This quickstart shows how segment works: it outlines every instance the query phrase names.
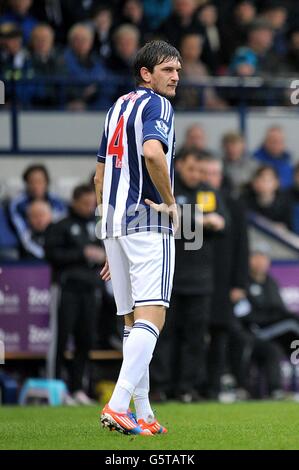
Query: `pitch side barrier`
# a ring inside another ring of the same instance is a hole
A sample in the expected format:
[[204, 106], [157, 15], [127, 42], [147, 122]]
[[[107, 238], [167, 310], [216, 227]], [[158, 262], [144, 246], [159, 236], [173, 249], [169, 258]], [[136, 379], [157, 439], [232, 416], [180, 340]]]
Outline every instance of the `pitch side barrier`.
[[[20, 119], [21, 114], [27, 111], [46, 112], [65, 112], [71, 96], [76, 97], [76, 92], [90, 84], [92, 80], [85, 80], [71, 77], [50, 77], [15, 80], [6, 80], [0, 77], [1, 90], [0, 105], [0, 123], [1, 121], [1, 111], [9, 112], [9, 122], [7, 131], [9, 135], [8, 144], [4, 149], [0, 139], [0, 155], [5, 156], [15, 155], [30, 156], [40, 155], [65, 156], [94, 155], [94, 148], [71, 148], [52, 147], [43, 146], [30, 148], [22, 146]], [[184, 107], [182, 98], [174, 105], [177, 112], [191, 112], [217, 114], [219, 110], [210, 111], [207, 107], [205, 90], [212, 89], [221, 98], [228, 103], [228, 110], [237, 114], [239, 129], [246, 135], [248, 120], [248, 112], [254, 108], [265, 109], [281, 106], [287, 109], [292, 109], [297, 113], [299, 101], [299, 81], [291, 77], [282, 79], [276, 78], [266, 79], [259, 77], [251, 77], [247, 78], [224, 76], [222, 77], [204, 77], [196, 82], [191, 80], [181, 80], [178, 91], [181, 97], [184, 93], [188, 94], [191, 88], [197, 92], [196, 102], [192, 109]], [[90, 113], [108, 110], [119, 90], [124, 93], [134, 88], [134, 83], [130, 80], [106, 74], [104, 78], [93, 83], [98, 89], [98, 95], [93, 104], [88, 104], [87, 109]], [[54, 102], [50, 108], [40, 105], [34, 105], [33, 95], [42, 98], [50, 89]]]

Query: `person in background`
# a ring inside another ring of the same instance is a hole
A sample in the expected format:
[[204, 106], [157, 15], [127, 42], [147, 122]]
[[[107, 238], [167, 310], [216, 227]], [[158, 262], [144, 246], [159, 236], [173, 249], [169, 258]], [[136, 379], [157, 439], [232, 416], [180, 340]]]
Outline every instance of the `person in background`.
[[197, 14], [197, 6], [195, 0], [174, 0], [173, 5], [173, 12], [160, 27], [158, 33], [164, 38], [176, 47], [180, 46], [183, 36], [189, 33], [195, 33], [200, 34], [204, 36], [204, 32], [203, 28], [200, 23]]
[[105, 61], [108, 57], [109, 58], [112, 52], [112, 38], [113, 20], [112, 11], [109, 5], [105, 5], [97, 6], [92, 13], [91, 21], [88, 23], [94, 31], [94, 38], [93, 51]]
[[137, 27], [139, 31], [140, 35], [140, 43], [144, 43], [148, 39], [149, 31], [149, 26], [146, 19], [144, 15], [144, 11], [143, 4], [141, 0], [125, 0], [124, 4], [122, 12], [123, 12], [123, 18], [120, 23], [126, 23], [131, 24]]
[[265, 137], [261, 146], [254, 152], [253, 157], [262, 164], [271, 166], [275, 169], [279, 176], [280, 184], [283, 189], [288, 188], [292, 183], [292, 175], [293, 171], [292, 164], [292, 156], [286, 146], [285, 134], [281, 126], [271, 126], [267, 131]]
[[25, 44], [29, 42], [30, 38], [33, 28], [37, 25], [38, 21], [37, 19], [30, 15], [29, 11], [32, 5], [32, 0], [9, 0], [8, 5], [7, 11], [0, 17], [0, 23], [12, 23], [16, 25], [22, 32]]
[[10, 219], [14, 227], [24, 251], [37, 258], [42, 258], [42, 253], [40, 247], [31, 243], [32, 233], [28, 223], [27, 212], [29, 205], [34, 201], [42, 201], [47, 202], [50, 206], [52, 211], [53, 221], [57, 221], [65, 216], [67, 208], [65, 203], [60, 198], [49, 191], [50, 181], [49, 173], [44, 165], [34, 164], [26, 168], [23, 174], [23, 180], [25, 184], [25, 190], [15, 198], [10, 201], [9, 206], [9, 211]]
[[111, 57], [106, 62], [108, 70], [113, 73], [114, 77], [120, 81], [118, 85], [115, 86], [113, 92], [113, 97], [125, 94], [133, 87], [132, 68], [134, 59], [139, 47], [140, 35], [138, 28], [136, 26], [129, 24], [123, 24], [116, 29], [113, 35], [113, 51]]
[[208, 1], [199, 8], [198, 15], [199, 21], [202, 26], [204, 31], [204, 35], [205, 39], [203, 51], [203, 61], [208, 67], [212, 75], [217, 75], [220, 69], [222, 63], [221, 52], [221, 35], [220, 30], [218, 26], [218, 10], [212, 2]]
[[253, 212], [261, 215], [276, 223], [276, 226], [285, 229], [291, 229], [292, 223], [291, 205], [287, 193], [281, 190], [278, 174], [271, 166], [261, 166], [256, 171], [254, 175], [249, 188], [244, 193], [242, 200], [246, 209]]
[[288, 45], [288, 49], [286, 54], [283, 60], [283, 70], [284, 68], [283, 74], [286, 76], [297, 76], [299, 67], [299, 26], [294, 26], [287, 34]]
[[[262, 18], [258, 18], [249, 25], [248, 31], [248, 35], [246, 43], [241, 45], [255, 55], [257, 63], [257, 75], [267, 78], [272, 76], [277, 73], [281, 66], [277, 56], [272, 50], [273, 44], [273, 28], [269, 22]], [[238, 48], [233, 56], [231, 62], [234, 63], [236, 59], [236, 55], [240, 55]]]
[[225, 20], [221, 22], [221, 36], [222, 58], [224, 64], [227, 65], [231, 62], [232, 54], [240, 47], [246, 43], [248, 27], [253, 21], [256, 15], [256, 7], [253, 0], [239, 0], [233, 7], [232, 16], [226, 22]]
[[258, 165], [256, 162], [249, 158], [246, 152], [246, 148], [245, 139], [241, 133], [232, 131], [223, 135], [222, 140], [222, 155], [224, 167], [224, 176], [231, 191], [231, 195], [234, 197], [238, 197], [244, 187], [251, 179]]
[[281, 379], [280, 361], [285, 357], [290, 358], [290, 345], [294, 339], [298, 339], [299, 331], [299, 323], [298, 316], [289, 311], [282, 298], [277, 283], [270, 273], [271, 258], [270, 257], [271, 247], [261, 242], [252, 246], [249, 262], [250, 269], [247, 296], [248, 307], [246, 311], [236, 311], [236, 322], [235, 335], [231, 339], [232, 363], [238, 382], [243, 383], [243, 387], [250, 391], [249, 372], [252, 364], [257, 365], [261, 374], [265, 376], [267, 383], [267, 393], [271, 398], [278, 399], [284, 398]]
[[[174, 279], [173, 296], [171, 301], [170, 314], [167, 319], [165, 330], [161, 334], [151, 369], [152, 379], [154, 383], [154, 390], [153, 398], [160, 399], [167, 393], [171, 393], [184, 403], [190, 403], [198, 399], [197, 389], [203, 385], [206, 371], [205, 363], [206, 359], [206, 349], [205, 345], [210, 311], [211, 298], [213, 290], [213, 250], [215, 237], [224, 230], [225, 220], [218, 194], [208, 185], [201, 182], [201, 154], [195, 149], [187, 149], [179, 154], [176, 165], [177, 172], [175, 190], [176, 201], [180, 206], [182, 211], [185, 204], [191, 205], [192, 209], [191, 220], [187, 219], [185, 213], [181, 213], [181, 223], [182, 237], [178, 237], [176, 241], [176, 269]], [[196, 236], [203, 242], [201, 248], [191, 248]], [[187, 232], [193, 232], [193, 237], [187, 236]], [[190, 250], [186, 247], [190, 242]]]
[[287, 51], [287, 42], [286, 35], [287, 29], [288, 11], [283, 1], [272, 0], [266, 2], [266, 5], [262, 9], [261, 15], [270, 23], [273, 29], [274, 34], [273, 47], [273, 51], [280, 56], [284, 56]]
[[83, 86], [79, 84], [71, 91], [72, 97], [69, 101], [68, 108], [75, 110], [83, 110], [89, 106], [104, 106], [110, 103], [106, 93], [102, 92], [99, 88], [97, 81], [105, 78], [106, 74], [106, 70], [104, 65], [97, 56], [93, 54], [92, 49], [94, 38], [94, 33], [89, 27], [82, 23], [77, 23], [69, 30], [68, 37], [69, 46], [66, 50], [63, 56], [68, 75], [73, 78], [78, 79], [83, 81]]
[[181, 86], [177, 93], [176, 104], [178, 108], [182, 107], [184, 109], [197, 110], [202, 106], [208, 109], [224, 109], [226, 106], [224, 102], [216, 93], [214, 89], [210, 87], [206, 87], [203, 89], [199, 89], [197, 85], [201, 84], [203, 79], [207, 80], [210, 74], [205, 64], [201, 61], [201, 57], [203, 48], [204, 38], [196, 33], [189, 33], [182, 38], [181, 49], [180, 47], [183, 63], [184, 61], [184, 68], [181, 74], [181, 78], [185, 86]]
[[97, 290], [100, 286], [99, 269], [103, 264], [106, 257], [104, 249], [96, 237], [96, 224], [95, 215], [96, 199], [94, 189], [89, 185], [83, 184], [74, 189], [69, 216], [49, 227], [46, 234], [45, 247], [46, 258], [52, 267], [53, 271], [53, 282], [59, 286], [60, 294], [60, 301], [58, 307], [55, 370], [55, 376], [60, 379], [63, 375], [63, 368], [65, 364], [65, 358], [64, 354], [67, 348], [69, 336], [73, 336], [75, 344], [74, 358], [69, 373], [69, 387], [74, 401], [79, 404], [90, 404], [91, 402], [84, 390], [83, 379], [88, 361], [88, 355], [93, 345], [96, 322], [97, 300]]
[[[33, 29], [30, 41], [31, 50], [30, 59], [32, 69], [34, 77], [50, 79], [56, 77], [62, 77], [66, 75], [66, 68], [62, 59], [55, 50], [54, 46], [55, 34], [53, 29], [48, 24], [39, 24]], [[49, 107], [57, 105], [57, 87], [54, 85], [40, 83], [36, 86], [31, 99], [31, 103], [36, 106], [44, 106]]]
[[151, 31], [156, 31], [166, 19], [170, 16], [172, 9], [172, 0], [143, 0], [144, 15]]
[[223, 162], [209, 153], [202, 157], [202, 181], [211, 186], [214, 191], [218, 191], [222, 201], [226, 224], [224, 233], [215, 240], [213, 265], [214, 279], [214, 288], [212, 298], [209, 328], [210, 338], [207, 365], [208, 374], [206, 388], [207, 397], [213, 399], [220, 399], [221, 385], [221, 378], [225, 369], [229, 338], [233, 318], [232, 309], [234, 304], [238, 304], [246, 295], [246, 291], [248, 279], [248, 241], [246, 217], [240, 203], [222, 191], [223, 173]]
[[29, 231], [28, 230], [29, 239], [27, 240], [26, 247], [23, 244], [21, 252], [21, 259], [31, 259], [45, 260], [45, 251], [44, 251], [46, 231], [49, 226], [52, 222], [52, 210], [50, 205], [48, 202], [40, 200], [35, 200], [28, 205], [27, 210], [27, 216]]
[[[12, 23], [2, 23], [0, 26], [0, 40], [1, 44], [0, 59], [0, 78], [6, 82], [5, 91], [6, 104], [9, 104], [14, 98], [18, 105], [27, 106], [30, 102], [32, 94], [32, 86], [30, 85], [19, 84], [18, 82], [23, 79], [28, 79], [32, 78], [33, 74], [28, 50], [23, 45], [22, 31], [19, 27]], [[13, 96], [14, 92], [12, 80], [15, 86], [15, 98]]]
[[233, 75], [241, 77], [251, 77], [257, 75], [257, 68], [258, 62], [257, 57], [253, 51], [246, 47], [241, 47], [237, 49], [237, 50], [230, 65], [230, 70]]
[[186, 131], [185, 136], [182, 147], [184, 149], [193, 148], [197, 150], [198, 151], [206, 151], [207, 147], [207, 136], [205, 131], [203, 127], [199, 124], [192, 124], [192, 125], [188, 127]]

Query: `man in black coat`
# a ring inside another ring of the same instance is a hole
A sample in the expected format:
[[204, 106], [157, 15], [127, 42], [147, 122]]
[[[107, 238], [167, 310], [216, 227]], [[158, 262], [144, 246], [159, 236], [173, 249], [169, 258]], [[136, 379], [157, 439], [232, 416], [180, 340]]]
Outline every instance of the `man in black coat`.
[[81, 185], [74, 189], [71, 208], [69, 216], [57, 223], [50, 226], [47, 231], [45, 245], [46, 257], [53, 269], [53, 281], [59, 285], [60, 291], [60, 299], [58, 310], [56, 363], [56, 377], [61, 378], [64, 361], [64, 356], [70, 334], [74, 337], [75, 347], [74, 357], [70, 377], [70, 389], [76, 401], [87, 405], [88, 400], [83, 391], [82, 381], [89, 351], [92, 347], [95, 328], [96, 292], [100, 282], [99, 277], [99, 267], [105, 262], [105, 253], [96, 237], [96, 227], [95, 212], [96, 202], [94, 190], [88, 185]]
[[[165, 328], [159, 340], [157, 352], [152, 365], [152, 378], [156, 389], [160, 394], [171, 389], [182, 402], [190, 402], [196, 400], [196, 388], [203, 380], [205, 365], [205, 344], [211, 297], [213, 290], [213, 244], [215, 236], [224, 230], [225, 222], [217, 193], [206, 184], [200, 182], [200, 174], [201, 156], [196, 150], [186, 150], [178, 157], [175, 190], [176, 200], [181, 209], [181, 227], [180, 234], [176, 240], [176, 266], [173, 291], [170, 310]], [[201, 247], [198, 242], [203, 238], [203, 243]], [[191, 213], [188, 217], [187, 206]]]
[[[248, 279], [248, 242], [246, 218], [239, 203], [228, 195], [222, 192], [222, 198], [226, 213], [226, 230], [222, 237], [218, 238], [214, 246], [214, 290], [212, 300], [210, 320], [210, 341], [208, 357], [208, 376], [207, 393], [210, 398], [217, 399], [220, 391], [220, 380], [225, 368], [225, 362], [228, 340], [228, 334], [233, 321], [232, 306], [246, 297], [246, 290]], [[202, 165], [203, 169], [202, 179], [216, 191], [220, 191], [223, 178], [222, 162], [208, 153]]]

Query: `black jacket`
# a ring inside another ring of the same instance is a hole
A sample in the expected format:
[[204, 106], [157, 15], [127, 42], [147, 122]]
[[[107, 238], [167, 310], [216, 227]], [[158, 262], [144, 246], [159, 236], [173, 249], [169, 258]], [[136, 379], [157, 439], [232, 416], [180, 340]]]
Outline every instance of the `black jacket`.
[[211, 312], [211, 325], [221, 327], [228, 327], [232, 320], [232, 307], [229, 294], [231, 289], [236, 287], [246, 290], [248, 283], [248, 245], [247, 224], [245, 215], [242, 206], [235, 200], [227, 196], [223, 196], [223, 201], [225, 205], [226, 217], [226, 230], [222, 237], [219, 237], [215, 244], [214, 251], [214, 276], [215, 288], [212, 303]]
[[[216, 232], [208, 230], [204, 230], [203, 235], [203, 244], [201, 248], [196, 250], [185, 250], [185, 242], [190, 243], [193, 241], [183, 237], [176, 239], [176, 264], [173, 289], [175, 293], [186, 295], [204, 295], [211, 294], [213, 290], [213, 246], [214, 240], [217, 236]], [[177, 203], [181, 208], [183, 204], [192, 204], [192, 213], [191, 230], [194, 231], [195, 227], [195, 205], [206, 197], [211, 203], [209, 207], [204, 208], [204, 214], [211, 212], [216, 212], [224, 216], [218, 196], [208, 185], [204, 184], [199, 185], [199, 187], [195, 189], [188, 188], [177, 174], [175, 188], [175, 195]]]
[[102, 246], [96, 238], [95, 231], [95, 226], [96, 222], [94, 217], [87, 219], [81, 217], [72, 210], [70, 210], [70, 215], [62, 220], [55, 224], [51, 224], [46, 233], [45, 246], [45, 251], [46, 257], [53, 269], [53, 279], [63, 285], [78, 284], [83, 288], [97, 285], [100, 281], [99, 274], [99, 266], [87, 260], [84, 254], [84, 248], [88, 245]]
[[287, 319], [290, 315], [290, 313], [286, 307], [281, 297], [278, 285], [274, 279], [269, 274], [263, 282], [256, 282], [254, 279], [250, 278], [248, 293], [248, 298], [252, 309], [250, 314], [243, 318], [246, 323], [253, 323], [261, 327], [269, 325], [278, 321]]

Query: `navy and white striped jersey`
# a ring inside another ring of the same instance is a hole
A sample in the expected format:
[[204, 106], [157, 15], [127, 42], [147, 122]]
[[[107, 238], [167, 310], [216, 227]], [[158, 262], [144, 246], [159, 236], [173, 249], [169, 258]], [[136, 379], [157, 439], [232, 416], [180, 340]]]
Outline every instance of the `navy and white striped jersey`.
[[172, 224], [167, 215], [158, 213], [145, 204], [144, 200], [148, 198], [156, 203], [162, 203], [162, 198], [152, 182], [146, 167], [143, 155], [143, 143], [147, 140], [153, 139], [158, 140], [162, 143], [166, 156], [171, 182], [173, 186], [173, 161], [175, 149], [174, 118], [173, 110], [169, 101], [148, 88], [138, 87], [135, 91], [120, 97], [107, 113], [101, 145], [97, 157], [98, 162], [105, 162], [105, 170], [104, 174], [101, 228], [101, 238], [117, 237], [141, 231], [153, 231], [167, 233], [172, 233]]

